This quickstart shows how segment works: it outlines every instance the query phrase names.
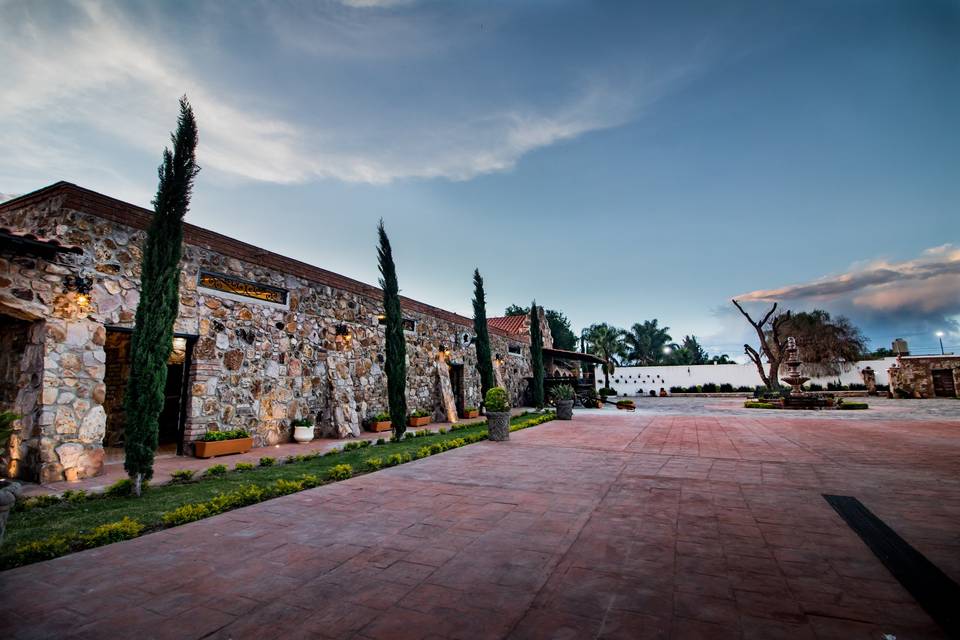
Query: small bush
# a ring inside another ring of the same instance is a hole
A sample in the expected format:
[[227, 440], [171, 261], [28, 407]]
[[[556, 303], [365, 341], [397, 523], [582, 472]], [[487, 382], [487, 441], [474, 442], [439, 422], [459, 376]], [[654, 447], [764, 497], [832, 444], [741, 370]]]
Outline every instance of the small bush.
[[303, 481], [297, 480], [289, 480], [281, 478], [276, 480], [271, 487], [273, 490], [273, 494], [277, 496], [287, 495], [301, 491], [304, 487]]
[[429, 417], [433, 414], [423, 409], [418, 409], [409, 414], [409, 418], [420, 418]]
[[445, 434], [449, 431], [445, 428], [442, 427], [438, 429], [437, 433], [443, 435], [441, 434]]
[[181, 470], [176, 470], [171, 473], [171, 482], [176, 483], [183, 483], [190, 482], [193, 478], [195, 474], [195, 470], [183, 469], [179, 469]]
[[748, 401], [744, 403], [744, 407], [750, 409], [780, 409], [779, 405], [767, 402]]
[[601, 396], [616, 396], [617, 392], [611, 388], [607, 387], [599, 389], [598, 394]]
[[379, 422], [390, 422], [391, 418], [389, 413], [385, 412], [380, 412], [370, 417], [369, 421], [374, 423]]
[[203, 475], [206, 477], [219, 477], [225, 475], [227, 472], [227, 467], [223, 464], [218, 464], [210, 467], [206, 469]]
[[323, 457], [330, 457], [339, 455], [342, 451], [342, 450], [338, 448], [335, 448], [328, 451], [323, 454]]
[[575, 396], [575, 391], [572, 385], [566, 384], [562, 384], [554, 387], [551, 391], [551, 397], [554, 402], [566, 401], [573, 400]]
[[84, 535], [81, 539], [83, 546], [90, 547], [94, 547], [130, 539], [138, 537], [144, 529], [144, 525], [128, 517], [124, 517], [123, 519], [117, 522], [105, 524], [96, 527], [88, 534]]
[[88, 498], [87, 492], [83, 490], [65, 490], [62, 495], [62, 500], [71, 504], [78, 504], [86, 501]]
[[493, 387], [486, 392], [485, 399], [485, 405], [488, 412], [508, 412], [511, 407], [509, 397], [506, 390], [502, 387]]
[[714, 383], [707, 383], [702, 386], [702, 392], [707, 393], [716, 393], [718, 386]]
[[353, 470], [350, 464], [341, 464], [335, 466], [328, 470], [327, 475], [327, 479], [334, 481], [349, 479], [353, 474]]
[[104, 494], [107, 497], [119, 497], [128, 496], [133, 493], [134, 485], [133, 481], [129, 478], [124, 478], [110, 485], [105, 489]]
[[402, 454], [392, 454], [386, 458], [385, 462], [385, 466], [389, 467], [398, 465], [404, 462]]
[[369, 458], [364, 461], [364, 466], [366, 470], [371, 471], [376, 471], [383, 467], [383, 460], [378, 457], [374, 458]]
[[863, 410], [868, 409], [868, 403], [856, 402], [850, 402], [842, 401], [838, 406], [839, 409], [844, 410]]
[[383, 438], [378, 438], [376, 442], [377, 447], [378, 446], [386, 444], [386, 440]]
[[14, 510], [19, 511], [29, 511], [33, 509], [47, 507], [61, 502], [61, 498], [56, 495], [40, 495], [18, 500], [14, 503]]
[[315, 475], [309, 474], [304, 474], [300, 480], [302, 483], [304, 488], [311, 488], [316, 487], [321, 485], [323, 481], [319, 477]]
[[421, 458], [430, 457], [431, 453], [430, 447], [420, 447], [417, 452], [415, 457], [418, 459], [423, 459]]
[[729, 393], [734, 391], [733, 385], [729, 383], [722, 383], [719, 387], [719, 391], [725, 393]]
[[19, 565], [51, 559], [64, 555], [70, 551], [70, 542], [66, 537], [57, 535], [40, 540], [26, 543], [19, 545], [15, 548], [13, 564]]
[[302, 418], [291, 421], [291, 426], [295, 428], [298, 427], [308, 427], [313, 426], [313, 421], [307, 418]]
[[237, 430], [215, 431], [209, 431], [204, 434], [202, 440], [206, 442], [246, 438], [250, 437], [249, 432], [244, 429], [235, 429]]
[[254, 464], [246, 462], [239, 462], [235, 464], [234, 471], [240, 472], [253, 470], [256, 466]]
[[169, 512], [164, 513], [161, 518], [164, 525], [168, 527], [177, 526], [205, 518], [212, 515], [210, 507], [205, 503], [183, 505]]

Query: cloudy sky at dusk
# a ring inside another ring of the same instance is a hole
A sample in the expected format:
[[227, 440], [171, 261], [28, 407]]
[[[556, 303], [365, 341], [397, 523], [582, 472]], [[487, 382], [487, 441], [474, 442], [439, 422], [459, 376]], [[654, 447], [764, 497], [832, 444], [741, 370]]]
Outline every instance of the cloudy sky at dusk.
[[624, 326], [656, 316], [677, 339], [690, 332], [703, 337], [710, 350], [739, 354], [748, 327], [730, 312], [729, 298], [738, 295], [758, 306], [777, 300], [796, 310], [818, 307], [849, 315], [879, 347], [903, 336], [918, 350], [934, 349], [936, 330], [948, 331], [947, 344], [960, 348], [960, 4], [951, 1], [639, 2], [342, 0], [338, 2], [61, 2], [0, 0], [0, 194], [21, 194], [62, 179], [148, 207], [163, 146], [175, 123], [178, 96], [188, 94], [201, 127], [200, 173], [188, 221], [368, 282], [376, 282], [375, 224], [382, 216], [393, 239], [403, 293], [468, 315], [472, 270], [477, 265], [487, 278], [492, 313], [531, 299], [566, 312], [576, 329], [601, 320]]

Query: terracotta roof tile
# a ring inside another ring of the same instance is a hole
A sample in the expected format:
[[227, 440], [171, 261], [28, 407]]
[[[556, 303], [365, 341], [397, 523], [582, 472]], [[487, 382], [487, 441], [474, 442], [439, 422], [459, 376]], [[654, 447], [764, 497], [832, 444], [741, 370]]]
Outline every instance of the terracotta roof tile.
[[526, 334], [525, 326], [526, 320], [526, 315], [517, 315], [515, 316], [508, 316], [488, 318], [487, 322], [489, 327], [493, 327], [511, 335]]

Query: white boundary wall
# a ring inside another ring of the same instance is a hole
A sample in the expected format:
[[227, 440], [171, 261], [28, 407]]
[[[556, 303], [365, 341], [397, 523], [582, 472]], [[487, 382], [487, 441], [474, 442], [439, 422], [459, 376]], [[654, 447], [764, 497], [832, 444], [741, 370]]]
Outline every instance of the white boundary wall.
[[[658, 392], [661, 387], [668, 391], [673, 386], [687, 387], [712, 383], [719, 385], [725, 383], [731, 384], [734, 388], [742, 386], [753, 387], [761, 385], [762, 381], [753, 363], [730, 365], [688, 365], [633, 367], [617, 367], [610, 377], [610, 386], [620, 395], [638, 395], [638, 391], [642, 390], [641, 394], [648, 394], [651, 389]], [[838, 377], [842, 384], [863, 384], [861, 370], [868, 366], [875, 371], [877, 385], [886, 385], [889, 381], [887, 371], [896, 361], [895, 357], [858, 362], [836, 377], [814, 378], [809, 382], [819, 384], [826, 388], [827, 383], [836, 382]], [[597, 367], [597, 388], [603, 387], [604, 377], [601, 368]]]

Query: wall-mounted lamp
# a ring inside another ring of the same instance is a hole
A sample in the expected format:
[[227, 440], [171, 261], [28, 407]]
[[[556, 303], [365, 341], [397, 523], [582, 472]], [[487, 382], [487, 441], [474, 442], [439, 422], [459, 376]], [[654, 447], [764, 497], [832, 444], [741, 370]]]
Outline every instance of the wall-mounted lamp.
[[335, 326], [335, 341], [339, 348], [347, 348], [350, 346], [352, 339], [352, 335], [348, 326], [343, 324]]
[[498, 353], [495, 356], [495, 361], [497, 365], [498, 366], [502, 365], [503, 361], [503, 359], [502, 354]]
[[73, 292], [77, 294], [75, 298], [77, 304], [81, 307], [86, 307], [90, 301], [90, 294], [92, 290], [93, 282], [92, 278], [81, 276], [67, 276], [64, 280], [64, 292], [69, 293]]

